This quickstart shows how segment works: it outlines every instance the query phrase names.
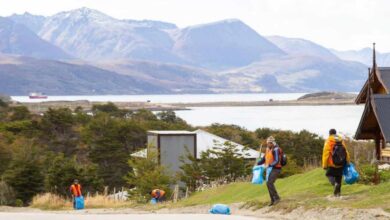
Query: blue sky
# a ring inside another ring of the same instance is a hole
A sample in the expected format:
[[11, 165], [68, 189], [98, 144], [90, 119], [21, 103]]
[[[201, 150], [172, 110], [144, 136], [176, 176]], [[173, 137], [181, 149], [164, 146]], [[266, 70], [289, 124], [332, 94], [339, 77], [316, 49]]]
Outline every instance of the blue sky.
[[61, 0], [0, 0], [0, 16], [7, 16], [14, 13], [23, 13], [27, 11], [34, 14], [51, 15], [61, 11], [69, 10], [85, 6], [91, 8], [96, 9], [116, 18], [141, 19], [149, 19], [166, 21], [174, 23], [181, 27], [231, 18], [238, 18], [263, 35], [278, 35], [303, 38], [319, 43], [327, 47], [343, 50], [350, 49], [358, 49], [371, 46], [372, 42], [376, 41], [378, 50], [384, 52], [390, 51], [390, 0], [384, 0]]

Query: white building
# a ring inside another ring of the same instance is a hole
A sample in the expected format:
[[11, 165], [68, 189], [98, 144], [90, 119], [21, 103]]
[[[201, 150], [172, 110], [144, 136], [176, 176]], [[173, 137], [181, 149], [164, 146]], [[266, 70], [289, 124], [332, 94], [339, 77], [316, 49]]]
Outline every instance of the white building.
[[148, 156], [148, 152], [153, 152], [155, 153], [150, 155], [156, 155], [159, 164], [163, 165], [175, 172], [179, 171], [181, 165], [180, 158], [186, 156], [187, 152], [190, 152], [195, 158], [200, 159], [202, 152], [204, 152], [215, 147], [219, 148], [224, 147], [224, 143], [228, 142], [236, 147], [245, 159], [255, 159], [259, 158], [259, 152], [223, 138], [200, 129], [192, 132], [188, 131], [148, 131], [148, 148], [137, 152], [130, 156], [146, 158]]

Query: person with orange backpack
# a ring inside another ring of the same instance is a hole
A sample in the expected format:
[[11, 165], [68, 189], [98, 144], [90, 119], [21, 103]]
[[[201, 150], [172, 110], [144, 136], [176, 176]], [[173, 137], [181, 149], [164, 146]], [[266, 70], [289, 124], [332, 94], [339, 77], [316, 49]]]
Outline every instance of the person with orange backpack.
[[277, 144], [274, 138], [274, 137], [271, 136], [267, 138], [267, 146], [265, 154], [262, 158], [262, 159], [258, 161], [257, 165], [265, 165], [265, 168], [271, 169], [271, 170], [267, 179], [267, 186], [269, 193], [271, 201], [270, 206], [275, 205], [280, 202], [280, 197], [276, 189], [274, 184], [281, 172], [281, 170], [282, 166], [286, 165], [287, 161], [286, 157], [281, 149]]
[[79, 183], [80, 182], [76, 179], [75, 179], [73, 184], [71, 185], [70, 190], [72, 196], [73, 204], [74, 209], [77, 209], [76, 204], [76, 198], [78, 198], [82, 197], [81, 186]]
[[329, 181], [334, 187], [334, 196], [339, 197], [341, 193], [341, 185], [344, 166], [348, 165], [350, 162], [350, 156], [345, 144], [341, 136], [337, 135], [337, 131], [334, 129], [330, 129], [328, 138], [325, 142], [323, 150], [322, 161], [322, 166], [326, 171], [326, 176], [328, 177]]

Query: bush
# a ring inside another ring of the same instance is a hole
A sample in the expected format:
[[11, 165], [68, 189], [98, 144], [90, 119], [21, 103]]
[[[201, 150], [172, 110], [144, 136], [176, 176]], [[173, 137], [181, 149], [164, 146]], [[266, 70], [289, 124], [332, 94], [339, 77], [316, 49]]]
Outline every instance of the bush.
[[[359, 182], [366, 184], [370, 184], [374, 181], [373, 180], [375, 173], [375, 166], [370, 164], [365, 164], [361, 165], [357, 168], [359, 172], [360, 176], [359, 178]], [[390, 181], [390, 170], [380, 170], [379, 173], [380, 181], [382, 182], [386, 182]]]
[[166, 171], [165, 167], [159, 165], [156, 161], [152, 159], [138, 158], [133, 158], [129, 160], [129, 165], [132, 169], [126, 177], [128, 184], [134, 189], [128, 192], [132, 196], [134, 196], [137, 201], [144, 202], [148, 201], [151, 197], [148, 193], [154, 189], [162, 189], [167, 193], [165, 197], [169, 198], [170, 192], [170, 185], [177, 182], [169, 176]]
[[6, 182], [2, 181], [0, 181], [0, 206], [7, 205], [14, 205], [15, 203], [15, 193], [12, 187], [9, 186]]
[[24, 204], [22, 200], [20, 199], [16, 199], [15, 204], [16, 207], [22, 207]]

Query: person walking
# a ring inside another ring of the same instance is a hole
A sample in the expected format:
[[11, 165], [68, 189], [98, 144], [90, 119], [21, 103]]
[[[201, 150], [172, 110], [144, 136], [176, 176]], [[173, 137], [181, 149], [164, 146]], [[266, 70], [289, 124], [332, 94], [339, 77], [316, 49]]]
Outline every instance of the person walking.
[[72, 196], [73, 204], [74, 209], [76, 209], [76, 198], [82, 196], [81, 187], [81, 185], [80, 185], [78, 180], [76, 178], [70, 188], [70, 191]]
[[265, 165], [265, 169], [271, 167], [272, 169], [269, 175], [267, 182], [267, 186], [269, 193], [271, 201], [270, 206], [275, 205], [280, 202], [280, 197], [276, 189], [274, 184], [281, 172], [282, 165], [281, 163], [282, 151], [281, 149], [276, 142], [274, 138], [274, 137], [271, 136], [267, 138], [267, 146], [265, 154], [262, 158], [257, 164], [258, 165]]
[[326, 171], [326, 175], [329, 181], [334, 188], [334, 192], [333, 193], [335, 197], [339, 197], [341, 193], [342, 177], [343, 172], [343, 168], [350, 163], [350, 156], [347, 150], [345, 143], [340, 135], [337, 135], [337, 131], [334, 129], [329, 129], [329, 136], [324, 145], [322, 159], [322, 166]]

